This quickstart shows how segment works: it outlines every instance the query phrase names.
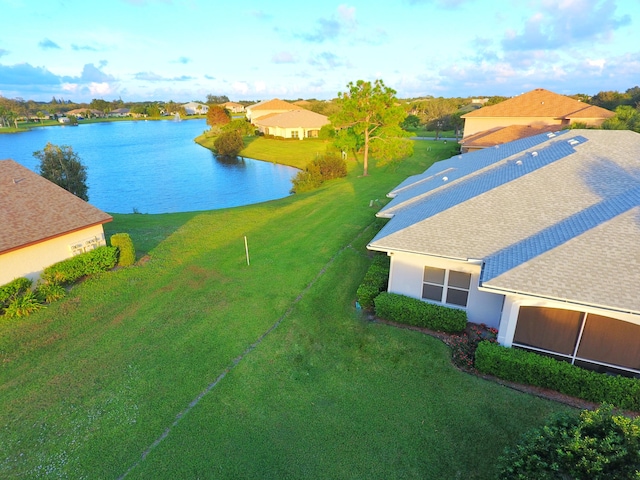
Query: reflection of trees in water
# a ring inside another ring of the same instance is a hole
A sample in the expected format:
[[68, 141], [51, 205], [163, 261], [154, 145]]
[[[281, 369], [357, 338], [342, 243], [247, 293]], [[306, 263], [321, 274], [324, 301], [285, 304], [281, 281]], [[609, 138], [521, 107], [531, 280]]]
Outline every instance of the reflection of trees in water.
[[244, 157], [232, 156], [216, 155], [214, 154], [213, 156], [217, 163], [223, 166], [228, 167], [237, 167], [242, 168], [246, 167], [246, 163]]

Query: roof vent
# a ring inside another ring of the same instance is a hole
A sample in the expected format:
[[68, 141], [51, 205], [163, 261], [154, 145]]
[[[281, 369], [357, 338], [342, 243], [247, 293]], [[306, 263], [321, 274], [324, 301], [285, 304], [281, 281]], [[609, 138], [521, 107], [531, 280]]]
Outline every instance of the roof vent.
[[445, 177], [442, 177], [442, 179], [444, 182], [448, 181], [448, 177], [447, 176], [443, 176]]
[[522, 160], [518, 160], [514, 163], [516, 163], [516, 165], [521, 166], [523, 164]]
[[532, 157], [536, 157], [538, 156], [538, 152], [537, 151], [533, 151], [531, 154]]
[[575, 145], [580, 143], [577, 139], [573, 138], [573, 139], [568, 140], [568, 143], [571, 145]]
[[547, 133], [547, 137], [550, 138], [552, 138], [556, 136], [556, 134], [552, 132], [548, 132], [550, 133]]

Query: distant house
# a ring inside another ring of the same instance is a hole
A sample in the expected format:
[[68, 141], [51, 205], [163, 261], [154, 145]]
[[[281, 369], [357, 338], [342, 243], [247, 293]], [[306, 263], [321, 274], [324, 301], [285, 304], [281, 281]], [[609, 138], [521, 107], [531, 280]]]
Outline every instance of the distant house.
[[640, 134], [630, 131], [579, 129], [544, 133], [438, 162], [421, 174], [410, 177], [388, 194], [392, 199], [376, 216], [391, 219], [367, 246], [371, 250], [385, 252], [391, 257], [388, 291], [467, 311], [469, 321], [498, 328], [498, 343], [534, 351], [592, 369], [640, 376], [640, 179], [638, 164], [640, 157]]
[[276, 98], [271, 100], [260, 102], [246, 107], [246, 117], [251, 123], [255, 125], [255, 120], [270, 114], [283, 113], [295, 110], [305, 110], [301, 107], [293, 104]]
[[181, 105], [183, 106], [187, 115], [203, 115], [207, 113], [209, 108], [207, 105], [195, 102], [189, 102]]
[[245, 111], [245, 109], [244, 105], [238, 103], [232, 102], [226, 102], [220, 105], [223, 108], [227, 109], [229, 112], [234, 113], [241, 113]]
[[126, 117], [130, 116], [130, 109], [126, 108], [119, 108], [111, 111], [108, 115], [110, 117]]
[[12, 160], [0, 160], [0, 286], [18, 277], [26, 277], [36, 280], [46, 267], [77, 254], [106, 244], [103, 228], [103, 224], [111, 221], [112, 217], [25, 167]]
[[558, 131], [574, 123], [581, 123], [589, 127], [598, 127], [608, 118], [614, 116], [613, 112], [599, 107], [586, 104], [566, 96], [557, 94], [544, 89], [537, 89], [509, 99], [494, 105], [483, 107], [461, 116], [465, 120], [463, 136], [461, 141], [462, 151], [467, 152], [490, 147], [529, 136], [551, 131]]
[[71, 110], [67, 112], [66, 111], [66, 115], [71, 115], [80, 118], [88, 118], [92, 117], [99, 118], [105, 117], [105, 113], [101, 111], [96, 109], [82, 108]]
[[301, 109], [289, 111], [282, 113], [274, 113], [258, 117], [252, 122], [262, 134], [286, 138], [296, 138], [301, 139], [318, 137], [321, 128], [330, 123], [328, 117], [308, 110]]

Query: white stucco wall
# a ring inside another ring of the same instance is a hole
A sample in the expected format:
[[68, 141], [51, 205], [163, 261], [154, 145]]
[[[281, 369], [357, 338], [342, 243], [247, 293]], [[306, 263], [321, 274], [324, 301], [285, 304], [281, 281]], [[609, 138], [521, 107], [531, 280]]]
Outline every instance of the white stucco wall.
[[73, 256], [72, 245], [82, 244], [97, 237], [100, 245], [105, 245], [104, 231], [102, 225], [92, 227], [62, 236], [15, 251], [0, 255], [0, 285], [3, 285], [19, 277], [26, 277], [36, 281], [43, 270], [54, 263], [64, 260]]
[[[478, 289], [478, 283], [481, 270], [481, 265], [475, 263], [401, 252], [393, 252], [391, 256], [389, 285], [388, 292], [400, 294], [415, 298], [421, 299], [423, 283], [423, 274], [425, 266], [452, 270], [471, 274], [471, 282], [466, 310], [469, 321], [478, 324], [483, 323], [494, 328], [498, 328], [500, 321], [504, 295], [483, 292]], [[445, 305], [455, 308], [461, 308], [451, 305]]]
[[511, 347], [515, 333], [520, 306], [530, 306], [570, 310], [595, 314], [620, 320], [635, 324], [640, 326], [640, 315], [637, 315], [570, 303], [539, 298], [516, 294], [507, 294], [505, 298], [504, 306], [501, 317], [498, 337], [497, 339], [500, 344]]

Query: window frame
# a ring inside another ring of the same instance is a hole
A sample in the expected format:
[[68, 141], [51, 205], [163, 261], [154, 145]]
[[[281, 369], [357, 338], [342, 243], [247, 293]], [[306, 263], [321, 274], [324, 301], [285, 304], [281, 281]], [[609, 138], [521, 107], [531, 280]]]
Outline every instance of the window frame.
[[[423, 267], [422, 284], [421, 299], [456, 308], [460, 308], [464, 309], [468, 308], [471, 286], [472, 273], [447, 268], [433, 267], [428, 265]], [[450, 291], [458, 294], [462, 293], [466, 295], [464, 304], [451, 302]], [[464, 275], [468, 277], [468, 286], [466, 287], [460, 285], [459, 279], [453, 278], [453, 284], [451, 284], [451, 276], [455, 277], [459, 275]], [[436, 300], [435, 295], [425, 296], [425, 287], [430, 289], [434, 294], [440, 288], [440, 298]], [[438, 282], [440, 273], [442, 271], [442, 283]], [[426, 275], [430, 271], [431, 275]]]

